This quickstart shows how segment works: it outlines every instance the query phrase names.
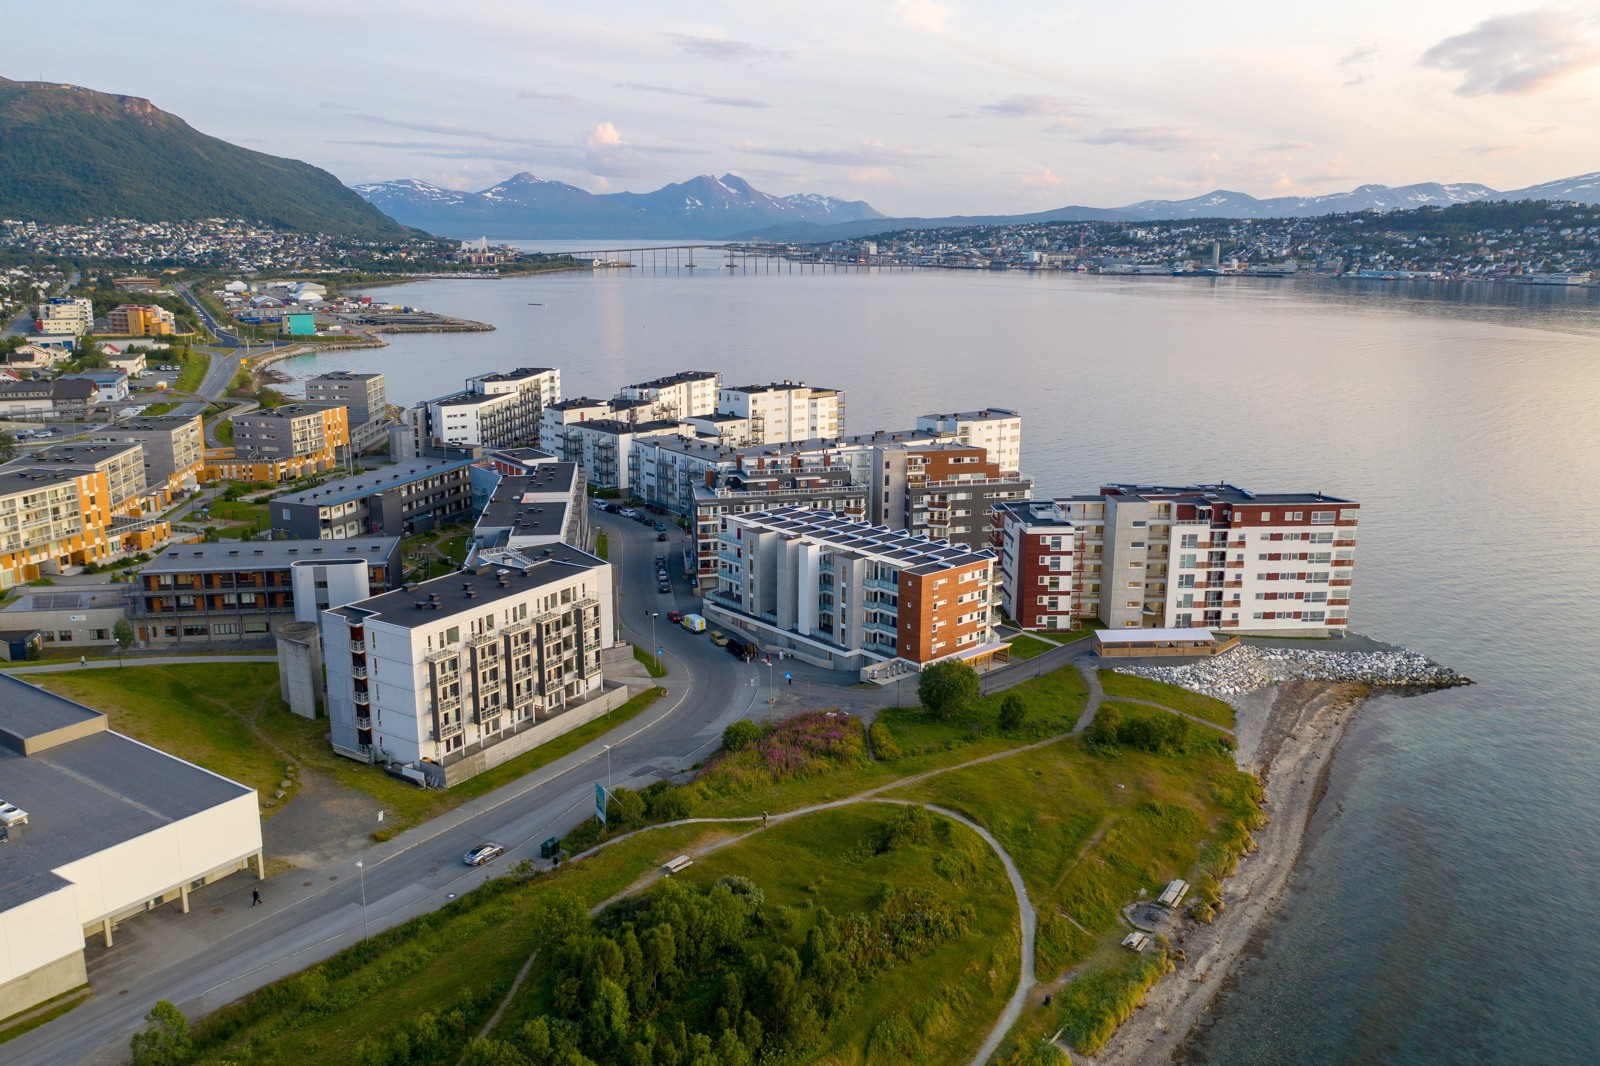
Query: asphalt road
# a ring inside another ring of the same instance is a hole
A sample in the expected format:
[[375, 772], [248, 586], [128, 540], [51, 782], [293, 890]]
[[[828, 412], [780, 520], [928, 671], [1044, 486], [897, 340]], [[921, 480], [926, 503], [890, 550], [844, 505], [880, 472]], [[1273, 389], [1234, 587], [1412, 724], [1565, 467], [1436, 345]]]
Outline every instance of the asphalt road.
[[193, 1019], [278, 978], [293, 973], [361, 939], [364, 926], [376, 932], [432, 910], [498, 874], [497, 864], [479, 870], [464, 866], [460, 857], [471, 846], [490, 839], [507, 848], [502, 864], [536, 856], [540, 841], [564, 833], [590, 815], [597, 780], [635, 788], [686, 767], [714, 750], [727, 723], [765, 711], [762, 667], [742, 663], [707, 640], [666, 622], [666, 611], [692, 608], [699, 602], [681, 576], [668, 596], [656, 592], [653, 557], [659, 552], [676, 558], [683, 534], [660, 546], [650, 528], [608, 515], [597, 515], [597, 525], [609, 533], [609, 555], [618, 568], [620, 621], [627, 638], [649, 649], [652, 611], [659, 611], [654, 633], [671, 674], [661, 682], [669, 692], [644, 714], [605, 738], [456, 810], [322, 870], [291, 870], [260, 885], [265, 905], [252, 909], [248, 893], [258, 884], [250, 874], [236, 874], [191, 895], [191, 914], [182, 916], [170, 905], [132, 919], [117, 930], [115, 947], [107, 950], [91, 939], [88, 954], [92, 997], [65, 1016], [7, 1043], [0, 1058], [15, 1066], [126, 1061], [129, 1037], [156, 999], [172, 1000]]

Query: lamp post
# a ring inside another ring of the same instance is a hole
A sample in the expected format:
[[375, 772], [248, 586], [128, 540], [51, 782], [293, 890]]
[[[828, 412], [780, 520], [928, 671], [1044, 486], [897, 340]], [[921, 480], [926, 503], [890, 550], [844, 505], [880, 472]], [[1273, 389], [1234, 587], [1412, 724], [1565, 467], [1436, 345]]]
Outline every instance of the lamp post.
[[603, 746], [607, 756], [607, 776], [606, 780], [607, 790], [609, 792], [612, 781], [611, 758], [612, 744], [607, 744]]
[[367, 904], [364, 887], [364, 863], [358, 859], [356, 863], [360, 880], [361, 901], [362, 905], [364, 942], [370, 942], [370, 935], [367, 912]]
[[650, 616], [652, 624], [652, 658], [658, 671], [660, 668], [659, 646], [656, 639], [656, 620], [660, 613], [656, 611], [651, 611]]

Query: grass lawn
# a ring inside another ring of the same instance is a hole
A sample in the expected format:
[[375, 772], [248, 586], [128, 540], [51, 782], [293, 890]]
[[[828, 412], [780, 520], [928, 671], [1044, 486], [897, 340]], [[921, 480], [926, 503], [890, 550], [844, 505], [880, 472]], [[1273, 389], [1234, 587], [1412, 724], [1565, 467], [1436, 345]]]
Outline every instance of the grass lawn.
[[176, 391], [193, 393], [198, 390], [210, 368], [211, 355], [201, 350], [191, 350], [188, 356], [185, 360], [173, 386]]
[[577, 749], [638, 715], [665, 691], [654, 687], [605, 715], [448, 790], [423, 790], [372, 767], [335, 755], [327, 741], [327, 719], [307, 720], [289, 712], [281, 699], [276, 664], [267, 663], [132, 666], [70, 674], [36, 675], [42, 686], [109, 714], [113, 729], [254, 788], [265, 797], [277, 789], [287, 764], [294, 763], [370, 794], [386, 812], [384, 838], [510, 782]]
[[1110, 697], [1149, 701], [1214, 723], [1231, 730], [1235, 724], [1235, 712], [1232, 706], [1220, 700], [1176, 686], [1117, 672], [1111, 669], [1100, 669], [1099, 674], [1104, 692]]
[[241, 501], [218, 498], [209, 503], [210, 513], [213, 518], [232, 522], [251, 523], [259, 523], [262, 529], [270, 524], [269, 506], [264, 503], [246, 503]]
[[608, 560], [608, 534], [602, 532], [597, 535], [596, 544], [596, 553], [599, 558], [603, 560]]
[[1012, 660], [1028, 660], [1057, 645], [1044, 640], [1025, 634], [1021, 634], [1010, 639], [1011, 655]]
[[664, 664], [660, 664], [646, 649], [633, 645], [633, 652], [635, 659], [644, 665], [649, 675], [653, 678], [665, 677], [668, 671]]
[[[1078, 974], [1057, 995], [1053, 1008], [1033, 1007], [1025, 1014], [1018, 1033], [1034, 1039], [1065, 1025], [1081, 1050], [1093, 1052], [1115, 1027], [1106, 1025], [1106, 1011], [1119, 1014], [1127, 1004], [1126, 983], [1138, 978], [1140, 992], [1161, 971], [1124, 965], [1122, 906], [1146, 895], [1153, 898], [1172, 877], [1183, 876], [1198, 884], [1228, 869], [1257, 817], [1255, 779], [1236, 770], [1221, 746], [1199, 737], [1186, 755], [1159, 756], [1125, 749], [1095, 751], [1082, 738], [1067, 738], [1053, 745], [937, 776], [892, 794], [950, 806], [986, 826], [1014, 858], [1041, 918], [1035, 959], [1040, 983], [1048, 983], [1075, 966]], [[1080, 980], [1104, 992], [1091, 995], [1072, 993]]]
[[467, 547], [472, 536], [470, 532], [450, 536], [441, 541], [438, 546], [439, 552], [446, 558], [458, 566], [464, 562], [467, 554]]

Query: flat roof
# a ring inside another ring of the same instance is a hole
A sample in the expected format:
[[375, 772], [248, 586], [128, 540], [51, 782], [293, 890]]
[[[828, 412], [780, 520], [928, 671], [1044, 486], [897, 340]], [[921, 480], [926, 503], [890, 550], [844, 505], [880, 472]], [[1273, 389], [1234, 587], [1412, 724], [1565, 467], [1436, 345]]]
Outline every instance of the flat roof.
[[271, 569], [286, 568], [295, 561], [386, 560], [397, 550], [401, 537], [369, 537], [344, 539], [304, 539], [186, 544], [169, 547], [140, 570], [141, 574], [186, 573], [193, 571]]
[[994, 555], [986, 550], [976, 551], [962, 545], [936, 540], [881, 525], [877, 526], [853, 516], [825, 510], [785, 507], [728, 516], [728, 521], [758, 527], [762, 530], [811, 539], [842, 551], [883, 560], [910, 573], [933, 573], [951, 568], [994, 561]]
[[1109, 630], [1097, 630], [1093, 636], [1102, 643], [1113, 644], [1145, 643], [1150, 642], [1179, 642], [1210, 641], [1216, 639], [1212, 630], [1208, 628], [1189, 627], [1185, 628], [1156, 628]]
[[458, 613], [489, 607], [499, 601], [571, 578], [574, 574], [607, 566], [606, 562], [562, 542], [507, 554], [503, 561], [483, 561], [471, 568], [359, 601], [337, 610], [353, 620], [375, 619], [406, 628], [413, 628], [442, 620]]
[[290, 420], [344, 407], [342, 404], [311, 402], [300, 402], [269, 409], [260, 409], [244, 414], [234, 416], [234, 421]]
[[327, 506], [365, 497], [444, 473], [470, 466], [480, 460], [469, 458], [454, 460], [416, 459], [380, 467], [297, 492], [273, 498], [271, 503], [311, 504], [318, 506]]
[[129, 432], [171, 432], [180, 428], [192, 426], [201, 421], [201, 416], [180, 416], [176, 415], [146, 416], [142, 415], [120, 420], [116, 424], [103, 427], [99, 432], [109, 434]]
[[1112, 483], [1102, 485], [1102, 493], [1109, 497], [1132, 498], [1156, 497], [1165, 501], [1183, 499], [1198, 503], [1224, 503], [1238, 505], [1289, 504], [1316, 504], [1355, 505], [1353, 501], [1316, 492], [1284, 493], [1256, 493], [1228, 483], [1176, 486]]
[[926, 414], [918, 417], [928, 420], [944, 420], [953, 419], [965, 421], [974, 421], [1007, 418], [1020, 417], [1018, 411], [994, 407], [990, 407], [974, 411]]
[[555, 372], [555, 368], [537, 367], [524, 367], [506, 371], [500, 371], [476, 375], [467, 379], [469, 381], [499, 382], [504, 381], [519, 381], [545, 374]]
[[623, 386], [624, 389], [638, 389], [653, 388], [658, 389], [675, 385], [720, 378], [720, 372], [708, 371], [681, 371], [673, 374], [630, 385]]
[[307, 379], [307, 384], [329, 381], [343, 382], [352, 381], [369, 381], [373, 379], [381, 379], [385, 376], [381, 373], [375, 372], [332, 371]]
[[[252, 794], [253, 790], [117, 733], [101, 730], [25, 756], [0, 744], [0, 798], [28, 812], [28, 830], [2, 845], [4, 861], [0, 863], [0, 912], [68, 884], [52, 871], [233, 799]], [[35, 734], [44, 725], [62, 729], [104, 718], [103, 714], [9, 676], [0, 677], [0, 730], [20, 721]]]
[[122, 590], [128, 586], [120, 586], [115, 589], [94, 589], [79, 591], [68, 589], [24, 589], [24, 594], [0, 611], [0, 621], [7, 620], [10, 614], [31, 611], [53, 611], [115, 608], [120, 610], [125, 604], [126, 598]]

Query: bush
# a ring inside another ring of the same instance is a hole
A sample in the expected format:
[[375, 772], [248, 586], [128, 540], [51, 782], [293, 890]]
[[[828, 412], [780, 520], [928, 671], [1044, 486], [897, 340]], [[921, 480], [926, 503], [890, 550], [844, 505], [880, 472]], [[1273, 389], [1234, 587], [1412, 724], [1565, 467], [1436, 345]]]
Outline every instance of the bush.
[[980, 696], [980, 685], [976, 671], [965, 662], [949, 660], [933, 664], [922, 671], [918, 681], [918, 696], [920, 704], [940, 718], [949, 718], [971, 705]]
[[928, 811], [920, 805], [908, 805], [900, 807], [894, 815], [877, 830], [873, 851], [881, 855], [901, 846], [927, 845], [933, 843], [936, 832], [936, 824]]
[[756, 742], [762, 733], [760, 727], [752, 721], [742, 719], [732, 723], [725, 728], [722, 737], [722, 748], [730, 752], [737, 752]]
[[868, 728], [868, 738], [872, 752], [877, 759], [884, 761], [892, 761], [899, 758], [903, 753], [901, 748], [896, 744], [888, 727], [880, 721], [874, 721]]
[[145, 1016], [147, 1026], [145, 1031], [134, 1033], [130, 1039], [133, 1066], [180, 1066], [193, 1060], [193, 1048], [187, 1019], [175, 1005], [166, 1000], [159, 1000]]
[[1027, 712], [1026, 704], [1018, 694], [1013, 692], [1007, 694], [1002, 701], [999, 710], [999, 724], [1002, 731], [1009, 733], [1014, 732], [1021, 728]]
[[1188, 750], [1192, 739], [1191, 723], [1177, 715], [1157, 710], [1132, 712], [1107, 703], [1097, 711], [1089, 736], [1090, 743], [1102, 747], [1122, 746], [1156, 754], [1180, 754]]

